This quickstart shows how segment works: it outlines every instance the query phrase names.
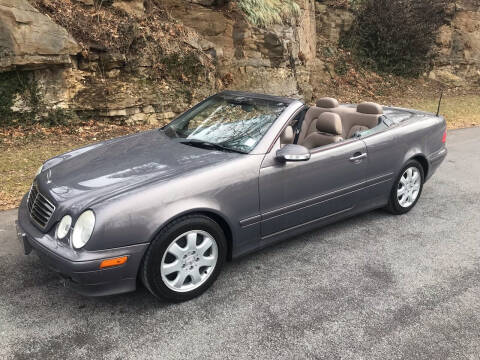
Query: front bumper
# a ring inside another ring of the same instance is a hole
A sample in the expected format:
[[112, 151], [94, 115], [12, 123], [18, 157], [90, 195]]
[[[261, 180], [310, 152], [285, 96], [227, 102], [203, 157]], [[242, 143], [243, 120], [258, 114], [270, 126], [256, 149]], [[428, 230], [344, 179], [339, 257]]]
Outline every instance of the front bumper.
[[[136, 289], [138, 270], [147, 247], [147, 243], [99, 251], [74, 250], [70, 247], [56, 240], [54, 233], [54, 229], [45, 234], [40, 231], [31, 223], [26, 204], [26, 197], [24, 197], [18, 211], [17, 232], [27, 254], [33, 249], [45, 264], [65, 279], [67, 286], [83, 295], [92, 296], [104, 296], [132, 291]], [[101, 260], [128, 255], [128, 261], [122, 265], [105, 269], [100, 269]]]

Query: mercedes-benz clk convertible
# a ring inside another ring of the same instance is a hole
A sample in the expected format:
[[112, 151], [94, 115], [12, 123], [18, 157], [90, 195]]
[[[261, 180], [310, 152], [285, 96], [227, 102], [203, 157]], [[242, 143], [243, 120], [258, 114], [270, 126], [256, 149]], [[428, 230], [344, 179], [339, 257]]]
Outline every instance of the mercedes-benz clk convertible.
[[341, 105], [333, 98], [321, 98], [313, 107], [294, 99], [241, 92], [225, 91], [208, 98], [184, 113], [163, 128], [122, 137], [87, 146], [50, 159], [38, 170], [30, 190], [22, 200], [18, 214], [17, 231], [26, 254], [33, 249], [48, 266], [61, 275], [72, 288], [84, 295], [108, 295], [132, 291], [142, 282], [155, 296], [172, 301], [184, 301], [199, 295], [211, 286], [225, 262], [301, 233], [372, 209], [385, 208], [393, 214], [404, 214], [413, 208], [420, 197], [423, 185], [434, 173], [446, 155], [446, 123], [443, 117], [423, 112], [368, 103]]

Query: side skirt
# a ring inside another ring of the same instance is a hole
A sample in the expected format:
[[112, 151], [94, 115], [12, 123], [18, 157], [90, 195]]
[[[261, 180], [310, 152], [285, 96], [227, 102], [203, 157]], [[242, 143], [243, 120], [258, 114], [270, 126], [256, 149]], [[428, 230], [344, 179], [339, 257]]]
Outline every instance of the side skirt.
[[273, 245], [314, 230], [317, 230], [328, 225], [353, 217], [357, 215], [365, 213], [382, 208], [388, 204], [386, 202], [385, 204], [377, 205], [373, 207], [371, 205], [367, 206], [350, 208], [310, 222], [281, 231], [277, 233], [262, 237], [259, 246], [253, 249], [249, 249], [243, 252], [232, 254], [232, 259], [235, 260]]

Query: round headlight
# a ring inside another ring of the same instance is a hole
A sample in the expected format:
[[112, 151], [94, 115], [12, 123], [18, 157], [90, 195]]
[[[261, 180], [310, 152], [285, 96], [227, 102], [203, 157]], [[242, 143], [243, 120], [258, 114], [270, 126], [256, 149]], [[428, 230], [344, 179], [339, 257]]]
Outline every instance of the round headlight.
[[71, 227], [72, 221], [72, 220], [71, 216], [67, 215], [65, 215], [61, 220], [58, 225], [56, 231], [56, 235], [58, 239], [62, 239], [66, 237]]
[[73, 229], [72, 238], [72, 244], [75, 249], [79, 249], [83, 247], [89, 240], [94, 228], [95, 222], [95, 216], [92, 210], [86, 210], [80, 215], [75, 224]]
[[37, 170], [34, 177], [36, 177], [41, 173], [43, 168], [43, 163]]

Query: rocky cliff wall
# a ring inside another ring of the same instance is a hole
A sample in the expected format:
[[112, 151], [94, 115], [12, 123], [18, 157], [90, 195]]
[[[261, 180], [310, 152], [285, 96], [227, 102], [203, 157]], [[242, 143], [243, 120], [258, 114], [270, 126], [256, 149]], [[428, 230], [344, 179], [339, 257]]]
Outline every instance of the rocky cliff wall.
[[[273, 25], [266, 30], [250, 25], [232, 2], [216, 5], [207, 0], [163, 0], [148, 1], [140, 0], [113, 0], [110, 7], [100, 7], [92, 0], [31, 0], [41, 12], [25, 0], [0, 0], [0, 94], [2, 90], [2, 74], [14, 71], [24, 74], [31, 86], [35, 86], [45, 104], [40, 111], [32, 111], [38, 118], [53, 109], [66, 109], [82, 117], [106, 117], [128, 122], [142, 122], [161, 123], [167, 121], [201, 98], [226, 88], [254, 91], [300, 97], [309, 102], [316, 97], [316, 85], [332, 75], [333, 69], [327, 53], [335, 52], [342, 33], [350, 28], [354, 17], [350, 11], [331, 7], [314, 0], [297, 0], [302, 14], [285, 25]], [[451, 24], [441, 29], [438, 42], [438, 57], [435, 69], [429, 77], [459, 85], [467, 81], [477, 81], [480, 77], [480, 12], [477, 0], [463, 0], [452, 13]], [[3, 95], [12, 97], [11, 101], [4, 102], [14, 114], [33, 109], [23, 95], [3, 89]]]
[[443, 26], [440, 30], [437, 42], [437, 47], [436, 51], [438, 55], [435, 65], [435, 68], [430, 75], [431, 78], [451, 83], [460, 86], [466, 82], [475, 82], [480, 83], [480, 1], [476, 0], [465, 0], [457, 2], [451, 13], [451, 24]]
[[80, 47], [72, 37], [65, 29], [51, 21], [48, 17], [42, 14], [26, 1], [10, 0], [2, 0], [0, 3], [0, 70], [7, 71], [15, 68], [28, 69], [42, 68], [54, 65], [71, 66], [71, 56], [75, 55], [81, 51]]

